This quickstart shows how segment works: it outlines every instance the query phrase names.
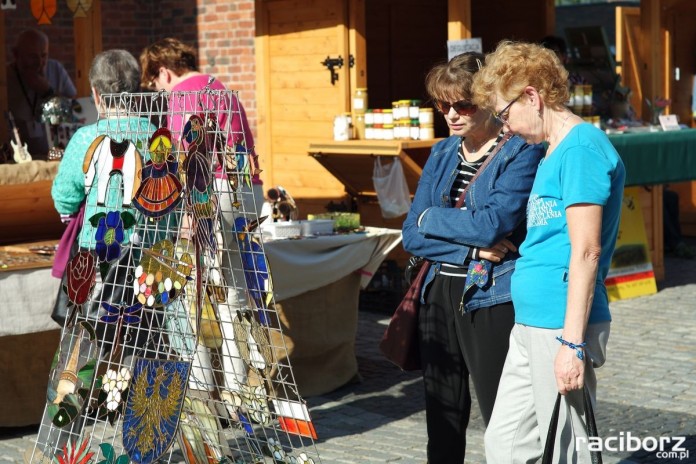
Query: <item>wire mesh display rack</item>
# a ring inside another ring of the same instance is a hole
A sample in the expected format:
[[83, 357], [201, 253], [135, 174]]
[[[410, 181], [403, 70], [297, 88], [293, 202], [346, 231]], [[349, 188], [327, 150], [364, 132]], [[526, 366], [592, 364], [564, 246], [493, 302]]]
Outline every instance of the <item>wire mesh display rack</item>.
[[26, 452], [28, 462], [42, 462], [57, 458], [70, 463], [90, 455], [94, 461], [111, 464], [165, 462], [210, 463], [321, 463], [314, 441], [316, 434], [306, 405], [297, 389], [273, 296], [272, 282], [261, 237], [259, 210], [264, 198], [251, 186], [258, 169], [255, 154], [245, 139], [245, 126], [236, 92], [205, 89], [198, 92], [112, 94], [102, 95], [95, 139], [79, 155], [68, 145], [65, 156], [81, 156], [86, 198], [79, 253], [74, 253], [66, 269], [62, 299], [66, 302], [67, 316], [49, 376], [46, 407], [34, 447]]

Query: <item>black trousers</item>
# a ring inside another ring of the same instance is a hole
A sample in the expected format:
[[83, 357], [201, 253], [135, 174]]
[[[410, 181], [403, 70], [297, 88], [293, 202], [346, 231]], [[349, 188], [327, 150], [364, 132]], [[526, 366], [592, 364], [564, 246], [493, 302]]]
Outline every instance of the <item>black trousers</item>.
[[459, 309], [465, 278], [436, 275], [426, 296], [426, 304], [421, 307], [419, 318], [419, 331], [425, 395], [428, 442], [427, 451], [429, 464], [460, 464], [464, 462], [466, 443], [466, 431], [469, 420], [471, 405], [469, 382], [471, 376], [485, 425], [490, 419], [504, 362], [508, 349], [510, 332], [514, 324], [514, 312], [512, 303], [506, 303], [462, 314]]

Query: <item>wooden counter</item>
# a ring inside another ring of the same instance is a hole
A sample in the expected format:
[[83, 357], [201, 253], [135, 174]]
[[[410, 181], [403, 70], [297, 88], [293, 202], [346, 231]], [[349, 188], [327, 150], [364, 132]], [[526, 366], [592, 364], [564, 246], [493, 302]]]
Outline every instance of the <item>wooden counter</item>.
[[51, 185], [59, 167], [59, 162], [35, 161], [25, 163], [0, 165], [0, 196], [2, 203], [0, 210], [0, 245], [13, 243], [55, 239], [60, 238], [65, 227], [61, 222], [59, 214], [55, 211], [51, 193]]
[[398, 157], [402, 163], [410, 192], [413, 196], [424, 165], [433, 145], [441, 139], [431, 140], [383, 140], [315, 141], [309, 143], [308, 154], [312, 156], [345, 185], [346, 190], [353, 196], [376, 196], [372, 180], [374, 157], [379, 156], [388, 157]]

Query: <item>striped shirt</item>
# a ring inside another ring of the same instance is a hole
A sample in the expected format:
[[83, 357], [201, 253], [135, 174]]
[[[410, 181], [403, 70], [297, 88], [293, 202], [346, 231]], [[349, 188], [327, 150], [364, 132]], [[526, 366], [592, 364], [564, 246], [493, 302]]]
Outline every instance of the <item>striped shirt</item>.
[[[503, 136], [502, 131], [496, 139], [494, 143], [481, 158], [473, 162], [469, 162], [465, 158], [463, 150], [463, 139], [459, 147], [458, 156], [459, 158], [458, 171], [450, 191], [450, 199], [452, 206], [456, 205], [458, 199], [467, 187], [482, 165], [498, 144]], [[441, 275], [458, 276], [466, 276], [468, 265], [471, 257], [471, 253], [463, 265], [459, 266], [446, 263], [441, 264]], [[460, 209], [467, 209], [464, 203]]]

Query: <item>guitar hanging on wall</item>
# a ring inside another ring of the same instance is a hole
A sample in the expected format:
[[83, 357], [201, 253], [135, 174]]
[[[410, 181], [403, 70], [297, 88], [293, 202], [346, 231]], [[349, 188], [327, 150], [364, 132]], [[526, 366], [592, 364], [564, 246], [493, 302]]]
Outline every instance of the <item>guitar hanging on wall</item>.
[[19, 133], [17, 129], [15, 121], [11, 111], [7, 111], [7, 115], [12, 129], [14, 141], [10, 141], [14, 153], [13, 158], [16, 163], [22, 163], [32, 161], [32, 157], [29, 153], [28, 148], [26, 143], [22, 143]]

